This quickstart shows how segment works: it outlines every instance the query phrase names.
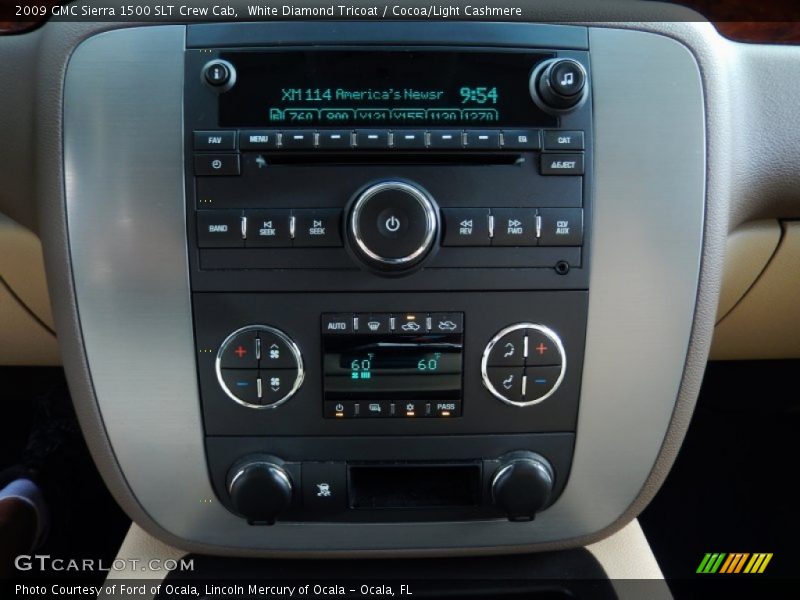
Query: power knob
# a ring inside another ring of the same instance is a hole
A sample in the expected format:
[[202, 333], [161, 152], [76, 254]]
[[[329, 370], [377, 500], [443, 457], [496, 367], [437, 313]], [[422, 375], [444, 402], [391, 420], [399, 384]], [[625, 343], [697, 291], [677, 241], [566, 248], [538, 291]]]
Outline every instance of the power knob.
[[505, 513], [510, 521], [531, 521], [535, 514], [545, 507], [549, 501], [554, 487], [554, 476], [552, 467], [546, 459], [536, 453], [525, 451], [519, 451], [504, 456], [500, 466], [495, 473], [492, 480], [491, 491], [494, 504]]
[[576, 109], [584, 102], [587, 96], [587, 74], [582, 64], [575, 60], [566, 58], [548, 60], [541, 63], [533, 70], [529, 82], [529, 90], [532, 98], [539, 107], [551, 114], [562, 114]]
[[349, 251], [354, 258], [371, 272], [382, 275], [396, 275], [409, 273], [422, 266], [423, 261], [433, 254], [439, 232], [439, 212], [435, 203], [427, 192], [417, 185], [400, 181], [384, 181], [369, 186], [355, 196], [349, 207], [346, 225]]
[[247, 519], [248, 523], [272, 525], [280, 514], [292, 504], [293, 486], [289, 475], [283, 466], [283, 460], [267, 455], [254, 455], [245, 458], [233, 465], [228, 474], [227, 488], [232, 506], [237, 514]]

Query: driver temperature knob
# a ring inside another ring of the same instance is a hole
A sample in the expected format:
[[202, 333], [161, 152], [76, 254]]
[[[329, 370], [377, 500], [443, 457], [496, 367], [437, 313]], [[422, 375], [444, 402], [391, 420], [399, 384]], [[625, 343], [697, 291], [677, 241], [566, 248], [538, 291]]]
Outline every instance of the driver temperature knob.
[[504, 456], [501, 460], [501, 465], [493, 475], [491, 487], [492, 498], [496, 506], [505, 512], [510, 521], [530, 521], [538, 511], [545, 507], [550, 499], [554, 485], [554, 477], [552, 468], [548, 461], [541, 456], [532, 452], [520, 451]]
[[369, 186], [356, 196], [350, 205], [346, 225], [349, 249], [352, 255], [371, 271], [383, 275], [396, 275], [411, 272], [433, 253], [439, 230], [439, 212], [434, 202], [424, 190], [414, 184], [398, 181], [385, 181]]
[[280, 514], [290, 505], [293, 494], [293, 485], [287, 472], [283, 467], [283, 461], [275, 457], [262, 455], [254, 455], [242, 459], [231, 468], [228, 475], [227, 488], [233, 508], [240, 515], [246, 518], [249, 523], [272, 525]]

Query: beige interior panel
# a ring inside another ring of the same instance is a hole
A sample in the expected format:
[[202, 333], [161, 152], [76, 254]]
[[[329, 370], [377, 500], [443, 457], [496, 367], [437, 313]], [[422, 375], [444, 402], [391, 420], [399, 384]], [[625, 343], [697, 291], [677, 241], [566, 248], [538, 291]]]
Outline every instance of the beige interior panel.
[[0, 365], [15, 366], [36, 366], [57, 365], [61, 363], [58, 345], [56, 338], [51, 331], [46, 328], [21, 304], [4, 283], [0, 280]]
[[769, 219], [746, 223], [729, 234], [726, 247], [726, 256], [716, 321], [720, 322], [746, 293], [764, 270], [779, 244], [781, 233], [781, 226], [777, 220]]
[[[0, 276], [6, 284], [27, 308], [53, 332], [55, 329], [50, 303], [40, 240], [34, 233], [4, 215], [0, 214]], [[1, 336], [0, 343], [5, 343]]]
[[800, 358], [800, 221], [789, 221], [782, 224], [783, 234], [777, 249], [766, 268], [744, 297], [735, 306], [716, 326], [710, 359], [722, 360]]

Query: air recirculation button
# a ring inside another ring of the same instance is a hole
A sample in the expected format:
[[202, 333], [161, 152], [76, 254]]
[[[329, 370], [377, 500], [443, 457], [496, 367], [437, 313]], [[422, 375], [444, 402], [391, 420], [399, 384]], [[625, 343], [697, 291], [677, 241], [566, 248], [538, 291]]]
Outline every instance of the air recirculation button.
[[522, 407], [538, 403], [550, 397], [560, 385], [566, 371], [566, 357], [562, 342], [557, 334], [551, 329], [542, 325], [530, 323], [520, 323], [508, 327], [497, 333], [486, 346], [481, 365], [484, 386], [497, 398], [510, 405]]
[[251, 325], [238, 330], [229, 335], [221, 345], [216, 358], [216, 373], [220, 386], [227, 396], [239, 404], [252, 408], [274, 408], [285, 402], [296, 393], [304, 379], [303, 361], [298, 346], [283, 332], [267, 325]]

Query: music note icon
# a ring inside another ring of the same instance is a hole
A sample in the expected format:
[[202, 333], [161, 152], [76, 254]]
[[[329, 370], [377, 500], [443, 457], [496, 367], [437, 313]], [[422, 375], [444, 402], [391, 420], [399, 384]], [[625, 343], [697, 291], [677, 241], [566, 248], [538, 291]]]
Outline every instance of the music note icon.
[[574, 74], [573, 72], [569, 72], [564, 74], [560, 82], [561, 85], [565, 86], [572, 85], [574, 82]]

